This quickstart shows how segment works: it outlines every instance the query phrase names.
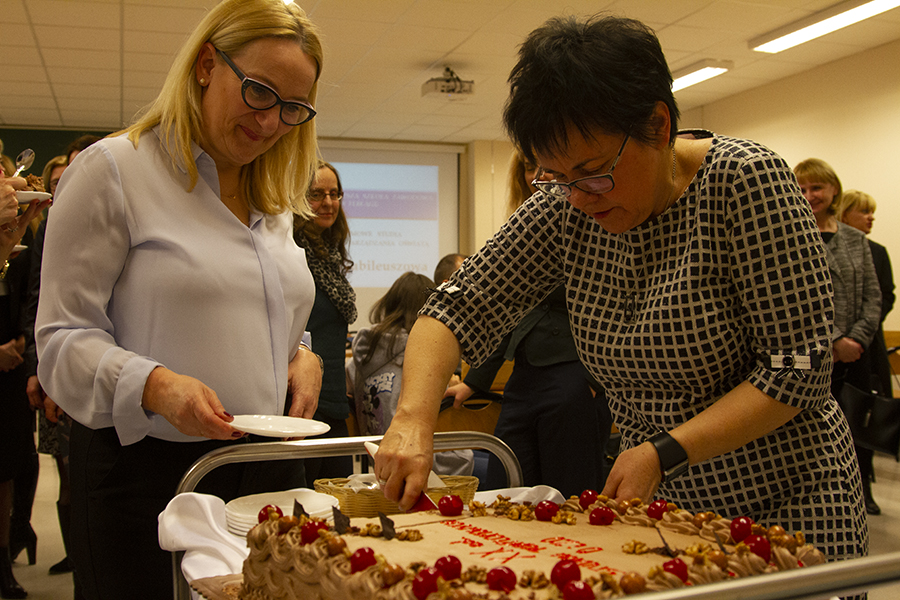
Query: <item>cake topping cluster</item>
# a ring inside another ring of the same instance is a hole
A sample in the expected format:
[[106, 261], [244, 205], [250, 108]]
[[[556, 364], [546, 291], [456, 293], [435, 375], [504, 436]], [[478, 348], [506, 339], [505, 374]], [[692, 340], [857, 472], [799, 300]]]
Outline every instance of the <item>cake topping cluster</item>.
[[[431, 565], [420, 562], [405, 567], [391, 563], [366, 546], [350, 552], [345, 541], [323, 521], [294, 510], [295, 516], [284, 517], [276, 506], [265, 506], [259, 513], [260, 523], [267, 523], [266, 535], [277, 537], [289, 535], [298, 537], [301, 546], [316, 545], [330, 557], [347, 560], [351, 574], [370, 573], [378, 577], [378, 587], [390, 588], [404, 581], [417, 599], [424, 600], [434, 594], [445, 600], [470, 600], [475, 597], [465, 586], [472, 583], [484, 585], [490, 590], [506, 594], [515, 589], [537, 590], [555, 587], [561, 600], [591, 600], [597, 598], [611, 598], [720, 580], [733, 577], [787, 569], [825, 561], [822, 554], [806, 543], [802, 533], [791, 535], [780, 526], [764, 527], [745, 517], [728, 520], [709, 512], [692, 514], [663, 499], [645, 505], [639, 498], [618, 502], [589, 489], [579, 496], [573, 496], [562, 505], [547, 501], [535, 505], [511, 503], [508, 497], [500, 496], [490, 505], [472, 501], [470, 508], [473, 515], [574, 524], [577, 513], [587, 513], [590, 525], [604, 527], [619, 521], [640, 526], [655, 527], [660, 533], [662, 547], [653, 548], [636, 539], [623, 545], [622, 551], [628, 554], [659, 553], [671, 558], [643, 575], [632, 572], [617, 576], [605, 573], [584, 575], [578, 561], [563, 557], [548, 574], [529, 569], [519, 576], [506, 565], [489, 569], [474, 565], [465, 567], [456, 556], [445, 555]], [[708, 540], [680, 549], [669, 548], [662, 529], [688, 532]], [[457, 497], [446, 496], [437, 504], [442, 515], [452, 517], [462, 515], [462, 501]], [[383, 537], [383, 527], [374, 522], [361, 526], [349, 526], [346, 531], [349, 535]], [[422, 534], [417, 529], [402, 529], [395, 534], [398, 540], [422, 540]], [[393, 531], [393, 522], [382, 515], [382, 524], [386, 520]]]

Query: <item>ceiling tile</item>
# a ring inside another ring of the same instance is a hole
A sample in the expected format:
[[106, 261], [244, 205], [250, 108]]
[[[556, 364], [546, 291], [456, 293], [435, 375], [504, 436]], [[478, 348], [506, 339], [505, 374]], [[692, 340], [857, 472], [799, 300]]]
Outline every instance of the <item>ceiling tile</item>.
[[81, 27], [36, 25], [34, 29], [38, 41], [42, 48], [52, 49], [83, 50], [118, 51], [121, 46], [120, 32], [116, 29], [86, 28]]
[[124, 8], [124, 27], [126, 31], [146, 31], [168, 33], [179, 33], [186, 34], [190, 33], [206, 14], [207, 10], [201, 7], [179, 6], [171, 6], [173, 7], [126, 4]]
[[183, 33], [136, 31], [125, 31], [123, 38], [124, 52], [137, 52], [156, 53], [168, 55], [174, 57], [185, 42], [189, 34]]
[[116, 51], [105, 51], [70, 49], [55, 48], [45, 48], [42, 52], [45, 63], [57, 67], [72, 67], [87, 68], [120, 69], [120, 54]]
[[58, 26], [72, 28], [72, 24], [77, 24], [79, 29], [84, 25], [88, 25], [91, 29], [100, 28], [118, 30], [121, 23], [121, 15], [119, 3], [110, 3], [73, 0], [29, 0], [26, 2], [31, 23], [37, 26]]
[[121, 71], [117, 69], [99, 69], [50, 67], [48, 70], [49, 77], [53, 83], [88, 85], [117, 86], [121, 83]]
[[[589, 15], [603, 10], [643, 20], [657, 31], [671, 68], [678, 69], [704, 57], [734, 61], [732, 72], [678, 93], [679, 105], [686, 110], [784, 78], [873, 47], [900, 39], [900, 8], [778, 55], [762, 55], [749, 50], [746, 41], [831, 5], [838, 0], [567, 0], [564, 4], [532, 0], [300, 0], [321, 30], [326, 54], [318, 101], [320, 133], [325, 136], [464, 142], [474, 139], [502, 139], [501, 113], [508, 91], [507, 77], [516, 60], [517, 48], [529, 32], [555, 14]], [[20, 109], [0, 102], [0, 124], [115, 128], [156, 97], [177, 51], [191, 29], [218, 0], [2, 0], [4, 21], [0, 25], [0, 55], [16, 56], [15, 65], [4, 69], [5, 81], [17, 91], [10, 99], [17, 107], [25, 96], [34, 100]], [[421, 86], [428, 78], [441, 76], [447, 64], [463, 79], [476, 81], [476, 94], [458, 101], [421, 97]], [[56, 103], [65, 114], [64, 124], [58, 118]]]
[[33, 47], [37, 43], [30, 27], [19, 24], [9, 23], [10, 22], [0, 21], [0, 39], [4, 47], [10, 47], [14, 48], [21, 47]]
[[29, 108], [25, 108], [7, 111], [4, 111], [0, 116], [0, 121], [5, 125], [21, 128], [38, 127], [38, 128], [51, 127], [60, 127], [64, 125], [58, 114], [54, 112], [45, 110], [37, 110]]

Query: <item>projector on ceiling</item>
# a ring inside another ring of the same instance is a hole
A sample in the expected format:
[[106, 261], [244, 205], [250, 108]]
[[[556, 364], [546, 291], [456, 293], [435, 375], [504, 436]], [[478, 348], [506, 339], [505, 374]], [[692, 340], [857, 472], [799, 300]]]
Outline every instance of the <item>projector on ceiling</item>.
[[474, 81], [465, 81], [460, 78], [455, 73], [450, 67], [445, 67], [444, 73], [443, 77], [433, 78], [424, 83], [421, 88], [423, 96], [440, 96], [455, 99], [465, 98], [474, 94]]

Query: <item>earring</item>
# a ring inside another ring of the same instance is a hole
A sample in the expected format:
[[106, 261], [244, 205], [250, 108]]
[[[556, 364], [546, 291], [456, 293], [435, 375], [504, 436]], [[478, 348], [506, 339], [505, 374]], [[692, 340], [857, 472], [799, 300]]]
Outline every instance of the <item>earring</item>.
[[199, 82], [201, 86], [205, 86], [206, 85], [206, 81], [205, 78], [200, 78]]

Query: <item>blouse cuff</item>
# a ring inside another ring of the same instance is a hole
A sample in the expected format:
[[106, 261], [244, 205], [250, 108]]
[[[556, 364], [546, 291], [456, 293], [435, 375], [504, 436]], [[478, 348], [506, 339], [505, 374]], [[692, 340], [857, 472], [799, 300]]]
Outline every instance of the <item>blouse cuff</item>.
[[161, 364], [148, 358], [138, 356], [128, 360], [123, 367], [118, 377], [113, 401], [112, 418], [120, 443], [125, 446], [135, 443], [143, 439], [150, 431], [152, 422], [150, 417], [153, 413], [142, 408], [141, 401], [145, 385], [150, 373]]

